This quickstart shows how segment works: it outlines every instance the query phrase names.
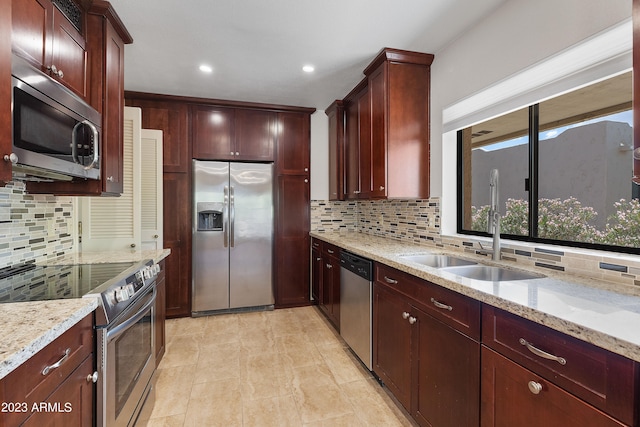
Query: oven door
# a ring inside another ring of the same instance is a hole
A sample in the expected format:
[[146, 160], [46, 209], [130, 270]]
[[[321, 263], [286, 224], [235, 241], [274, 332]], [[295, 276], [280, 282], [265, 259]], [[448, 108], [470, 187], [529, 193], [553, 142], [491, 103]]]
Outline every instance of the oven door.
[[98, 420], [103, 419], [103, 425], [111, 427], [130, 426], [134, 424], [142, 408], [143, 404], [152, 405], [148, 398], [153, 387], [152, 380], [155, 369], [155, 332], [154, 307], [156, 295], [155, 283], [148, 292], [118, 318], [113, 324], [108, 326], [102, 336], [103, 347], [103, 383], [100, 388], [103, 392], [101, 409], [103, 414], [98, 413]]

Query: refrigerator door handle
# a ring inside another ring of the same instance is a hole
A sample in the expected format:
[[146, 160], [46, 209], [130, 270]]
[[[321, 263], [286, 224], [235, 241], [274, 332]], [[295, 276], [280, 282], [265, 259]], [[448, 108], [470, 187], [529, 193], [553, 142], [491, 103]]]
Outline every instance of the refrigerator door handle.
[[229, 187], [225, 185], [224, 190], [224, 208], [223, 217], [223, 237], [224, 247], [229, 247], [229, 226], [228, 222], [229, 216]]
[[234, 187], [230, 186], [229, 190], [230, 208], [230, 239], [229, 237], [231, 247], [234, 247], [235, 243], [235, 210], [234, 191]]

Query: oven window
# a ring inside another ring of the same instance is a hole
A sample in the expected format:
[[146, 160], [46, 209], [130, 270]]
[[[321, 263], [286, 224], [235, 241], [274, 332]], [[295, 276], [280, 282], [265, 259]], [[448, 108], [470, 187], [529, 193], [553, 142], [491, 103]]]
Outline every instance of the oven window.
[[152, 323], [151, 308], [143, 318], [124, 333], [115, 341], [115, 350], [116, 418], [120, 413], [133, 389], [141, 372], [152, 356]]

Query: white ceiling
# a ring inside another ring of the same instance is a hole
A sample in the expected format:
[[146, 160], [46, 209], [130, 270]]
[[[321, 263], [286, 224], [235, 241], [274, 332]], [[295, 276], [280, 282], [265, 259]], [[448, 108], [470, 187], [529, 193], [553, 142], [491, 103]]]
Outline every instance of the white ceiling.
[[[364, 77], [362, 71], [383, 47], [388, 47], [426, 52], [437, 54], [439, 50], [506, 0], [203, 0], [109, 0], [135, 40], [125, 51], [125, 90], [220, 99], [312, 107], [324, 110], [333, 100], [342, 98]], [[197, 69], [203, 63], [213, 67], [213, 74], [204, 74]], [[314, 64], [315, 72], [308, 74], [301, 71], [304, 64]]]

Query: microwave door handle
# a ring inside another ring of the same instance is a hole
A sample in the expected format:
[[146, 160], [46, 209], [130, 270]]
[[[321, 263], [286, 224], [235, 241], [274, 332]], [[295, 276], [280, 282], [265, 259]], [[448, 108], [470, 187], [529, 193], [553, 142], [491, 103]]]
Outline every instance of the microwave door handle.
[[85, 170], [89, 170], [95, 167], [99, 159], [99, 155], [98, 151], [99, 145], [99, 140], [98, 142], [99, 135], [97, 129], [91, 122], [86, 120], [77, 123], [74, 127], [72, 131], [72, 158], [76, 164], [81, 164], [77, 154], [77, 131], [81, 126], [86, 125], [91, 130], [93, 137], [93, 157], [92, 162], [88, 165], [83, 167]]

